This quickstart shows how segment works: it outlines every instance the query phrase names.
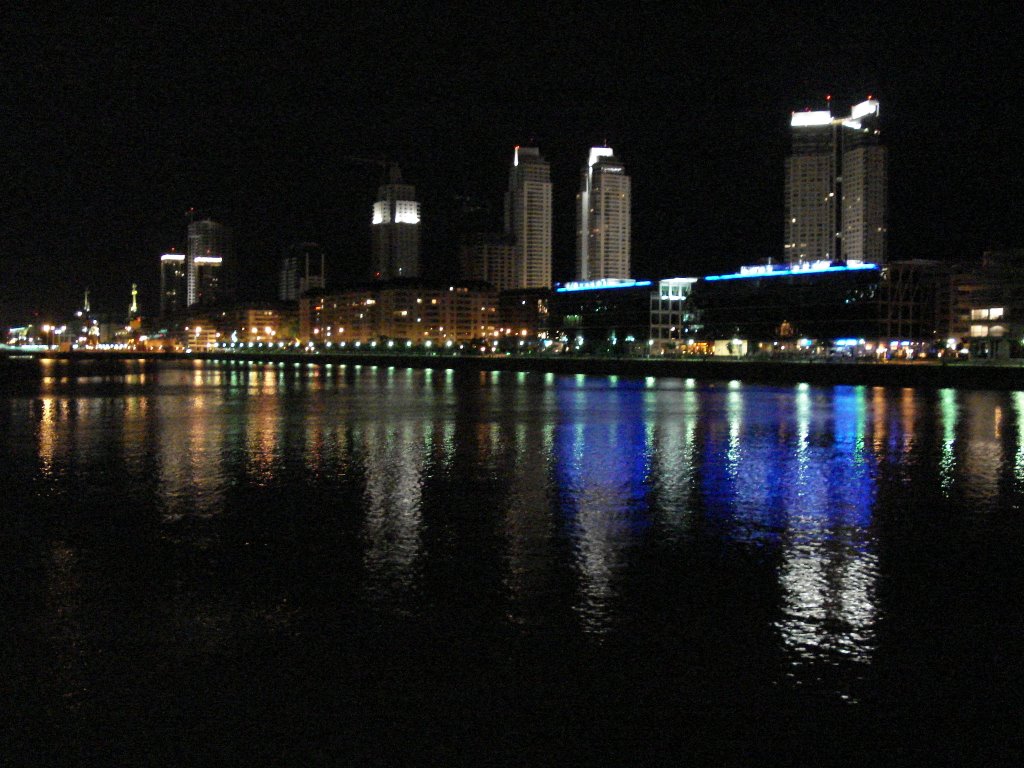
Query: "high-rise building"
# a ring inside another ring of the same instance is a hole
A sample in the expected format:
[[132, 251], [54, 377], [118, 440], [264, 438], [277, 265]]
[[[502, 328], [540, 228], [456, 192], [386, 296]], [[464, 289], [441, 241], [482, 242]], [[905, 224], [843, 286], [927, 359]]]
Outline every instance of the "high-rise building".
[[232, 241], [230, 228], [210, 220], [192, 221], [188, 226], [187, 237], [186, 272], [187, 276], [187, 306], [215, 304], [223, 298], [224, 281], [222, 275], [225, 261], [231, 258]]
[[295, 301], [309, 290], [321, 290], [325, 288], [325, 260], [323, 247], [315, 243], [305, 242], [291, 245], [282, 261], [279, 275], [278, 298], [283, 301]]
[[419, 273], [420, 227], [420, 203], [416, 201], [415, 187], [402, 181], [399, 165], [392, 163], [389, 168], [389, 182], [379, 187], [377, 199], [373, 206], [372, 221], [373, 245], [373, 278], [378, 279], [389, 279], [401, 277], [417, 277]]
[[580, 191], [577, 197], [577, 255], [576, 274], [578, 282], [609, 279], [629, 279], [631, 267], [631, 191], [630, 178], [610, 147], [596, 147], [591, 149], [587, 165], [582, 170]]
[[517, 248], [515, 283], [506, 288], [549, 288], [552, 280], [552, 189], [549, 164], [540, 154], [538, 148], [516, 146], [509, 175], [508, 189], [505, 199], [505, 229]]
[[791, 265], [822, 261], [839, 262], [860, 261], [881, 264], [886, 260], [886, 149], [879, 144], [879, 102], [870, 99], [854, 106], [848, 117], [833, 117], [830, 110], [797, 112], [791, 115], [792, 153], [786, 160], [784, 260]]
[[887, 159], [885, 146], [880, 145], [879, 106], [877, 101], [869, 100], [853, 107], [850, 118], [842, 123], [842, 151], [841, 181], [842, 229], [841, 254], [844, 261], [856, 260], [883, 265], [887, 259]]
[[171, 252], [161, 255], [160, 260], [161, 269], [160, 306], [160, 317], [166, 317], [181, 311], [186, 308], [187, 285], [185, 255]]
[[488, 282], [499, 292], [519, 288], [521, 278], [520, 249], [511, 238], [500, 234], [481, 233], [464, 236], [461, 241], [459, 255], [461, 279]]

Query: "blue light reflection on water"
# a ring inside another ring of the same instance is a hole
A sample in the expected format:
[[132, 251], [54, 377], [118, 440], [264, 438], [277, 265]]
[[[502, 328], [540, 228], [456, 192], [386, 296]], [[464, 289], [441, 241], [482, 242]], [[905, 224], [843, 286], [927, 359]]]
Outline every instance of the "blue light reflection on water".
[[650, 465], [646, 412], [647, 402], [644, 382], [636, 380], [610, 381], [604, 378], [560, 378], [556, 383], [558, 419], [555, 429], [555, 477], [580, 576], [581, 601], [577, 608], [588, 631], [600, 633], [605, 630], [612, 611], [606, 606], [614, 591], [614, 575], [624, 567], [625, 551], [650, 525], [646, 498]]

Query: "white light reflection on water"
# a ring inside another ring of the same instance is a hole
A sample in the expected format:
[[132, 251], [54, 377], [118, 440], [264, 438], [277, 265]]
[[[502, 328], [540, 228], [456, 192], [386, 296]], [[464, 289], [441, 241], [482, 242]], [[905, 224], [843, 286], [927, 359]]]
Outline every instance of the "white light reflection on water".
[[866, 393], [863, 387], [835, 387], [826, 405], [810, 408], [808, 388], [798, 394], [796, 411], [800, 441], [795, 462], [797, 469], [787, 501], [787, 523], [784, 535], [783, 558], [779, 573], [784, 616], [776, 626], [795, 667], [817, 662], [836, 663], [843, 661], [870, 662], [875, 644], [878, 561], [869, 527], [875, 490], [865, 438]]
[[[725, 416], [730, 426], [724, 441], [721, 433], [709, 429], [701, 481], [708, 512], [729, 538], [761, 547], [780, 547], [781, 562], [778, 571], [782, 615], [775, 627], [793, 665], [869, 661], [874, 647], [878, 561], [870, 528], [875, 492], [872, 456], [866, 451], [866, 393], [863, 388], [836, 387], [826, 393], [801, 384], [789, 390], [746, 386], [731, 389], [726, 396]], [[713, 413], [714, 403], [707, 403], [704, 413]], [[714, 463], [719, 456], [724, 458], [722, 468]]]
[[691, 528], [693, 512], [691, 499], [697, 471], [697, 453], [696, 432], [700, 406], [699, 397], [691, 382], [684, 389], [678, 380], [666, 379], [657, 385], [656, 396], [649, 403], [650, 421], [648, 443], [651, 447], [653, 470], [652, 476], [658, 494], [656, 509], [660, 512], [663, 528], [675, 536], [683, 535]]
[[415, 595], [420, 576], [419, 562], [422, 554], [422, 497], [427, 458], [434, 450], [423, 421], [398, 418], [384, 418], [378, 420], [359, 420], [351, 438], [362, 454], [362, 469], [365, 480], [364, 500], [365, 510], [362, 533], [364, 543], [365, 595], [376, 607], [401, 612], [408, 609], [408, 600]]

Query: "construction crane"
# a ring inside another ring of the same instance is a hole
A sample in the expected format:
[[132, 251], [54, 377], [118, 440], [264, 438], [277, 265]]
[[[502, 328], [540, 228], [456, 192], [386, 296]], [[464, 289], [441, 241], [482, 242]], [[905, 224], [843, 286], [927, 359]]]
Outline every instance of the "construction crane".
[[345, 162], [356, 164], [373, 165], [380, 167], [388, 183], [399, 183], [402, 181], [400, 168], [397, 162], [389, 161], [386, 156], [382, 155], [364, 156], [353, 156], [344, 157]]

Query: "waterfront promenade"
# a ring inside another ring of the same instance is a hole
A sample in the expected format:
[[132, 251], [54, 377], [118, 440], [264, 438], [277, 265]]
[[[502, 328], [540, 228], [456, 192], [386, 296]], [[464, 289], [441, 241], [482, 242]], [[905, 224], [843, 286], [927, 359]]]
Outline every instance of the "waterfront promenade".
[[[1024, 390], [1024, 365], [1014, 361], [905, 361], [901, 362], [738, 359], [721, 358], [607, 357], [552, 354], [498, 355], [409, 354], [382, 352], [343, 352], [336, 350], [223, 350], [183, 353], [154, 353], [119, 351], [35, 351], [31, 357], [69, 361], [176, 360], [243, 361], [264, 363], [358, 365], [485, 371], [530, 371], [563, 374], [617, 375], [631, 377], [671, 377], [768, 383], [805, 383], [823, 385], [868, 385], [922, 387], [946, 387]], [[14, 366], [24, 355], [8, 351], [0, 352]]]

